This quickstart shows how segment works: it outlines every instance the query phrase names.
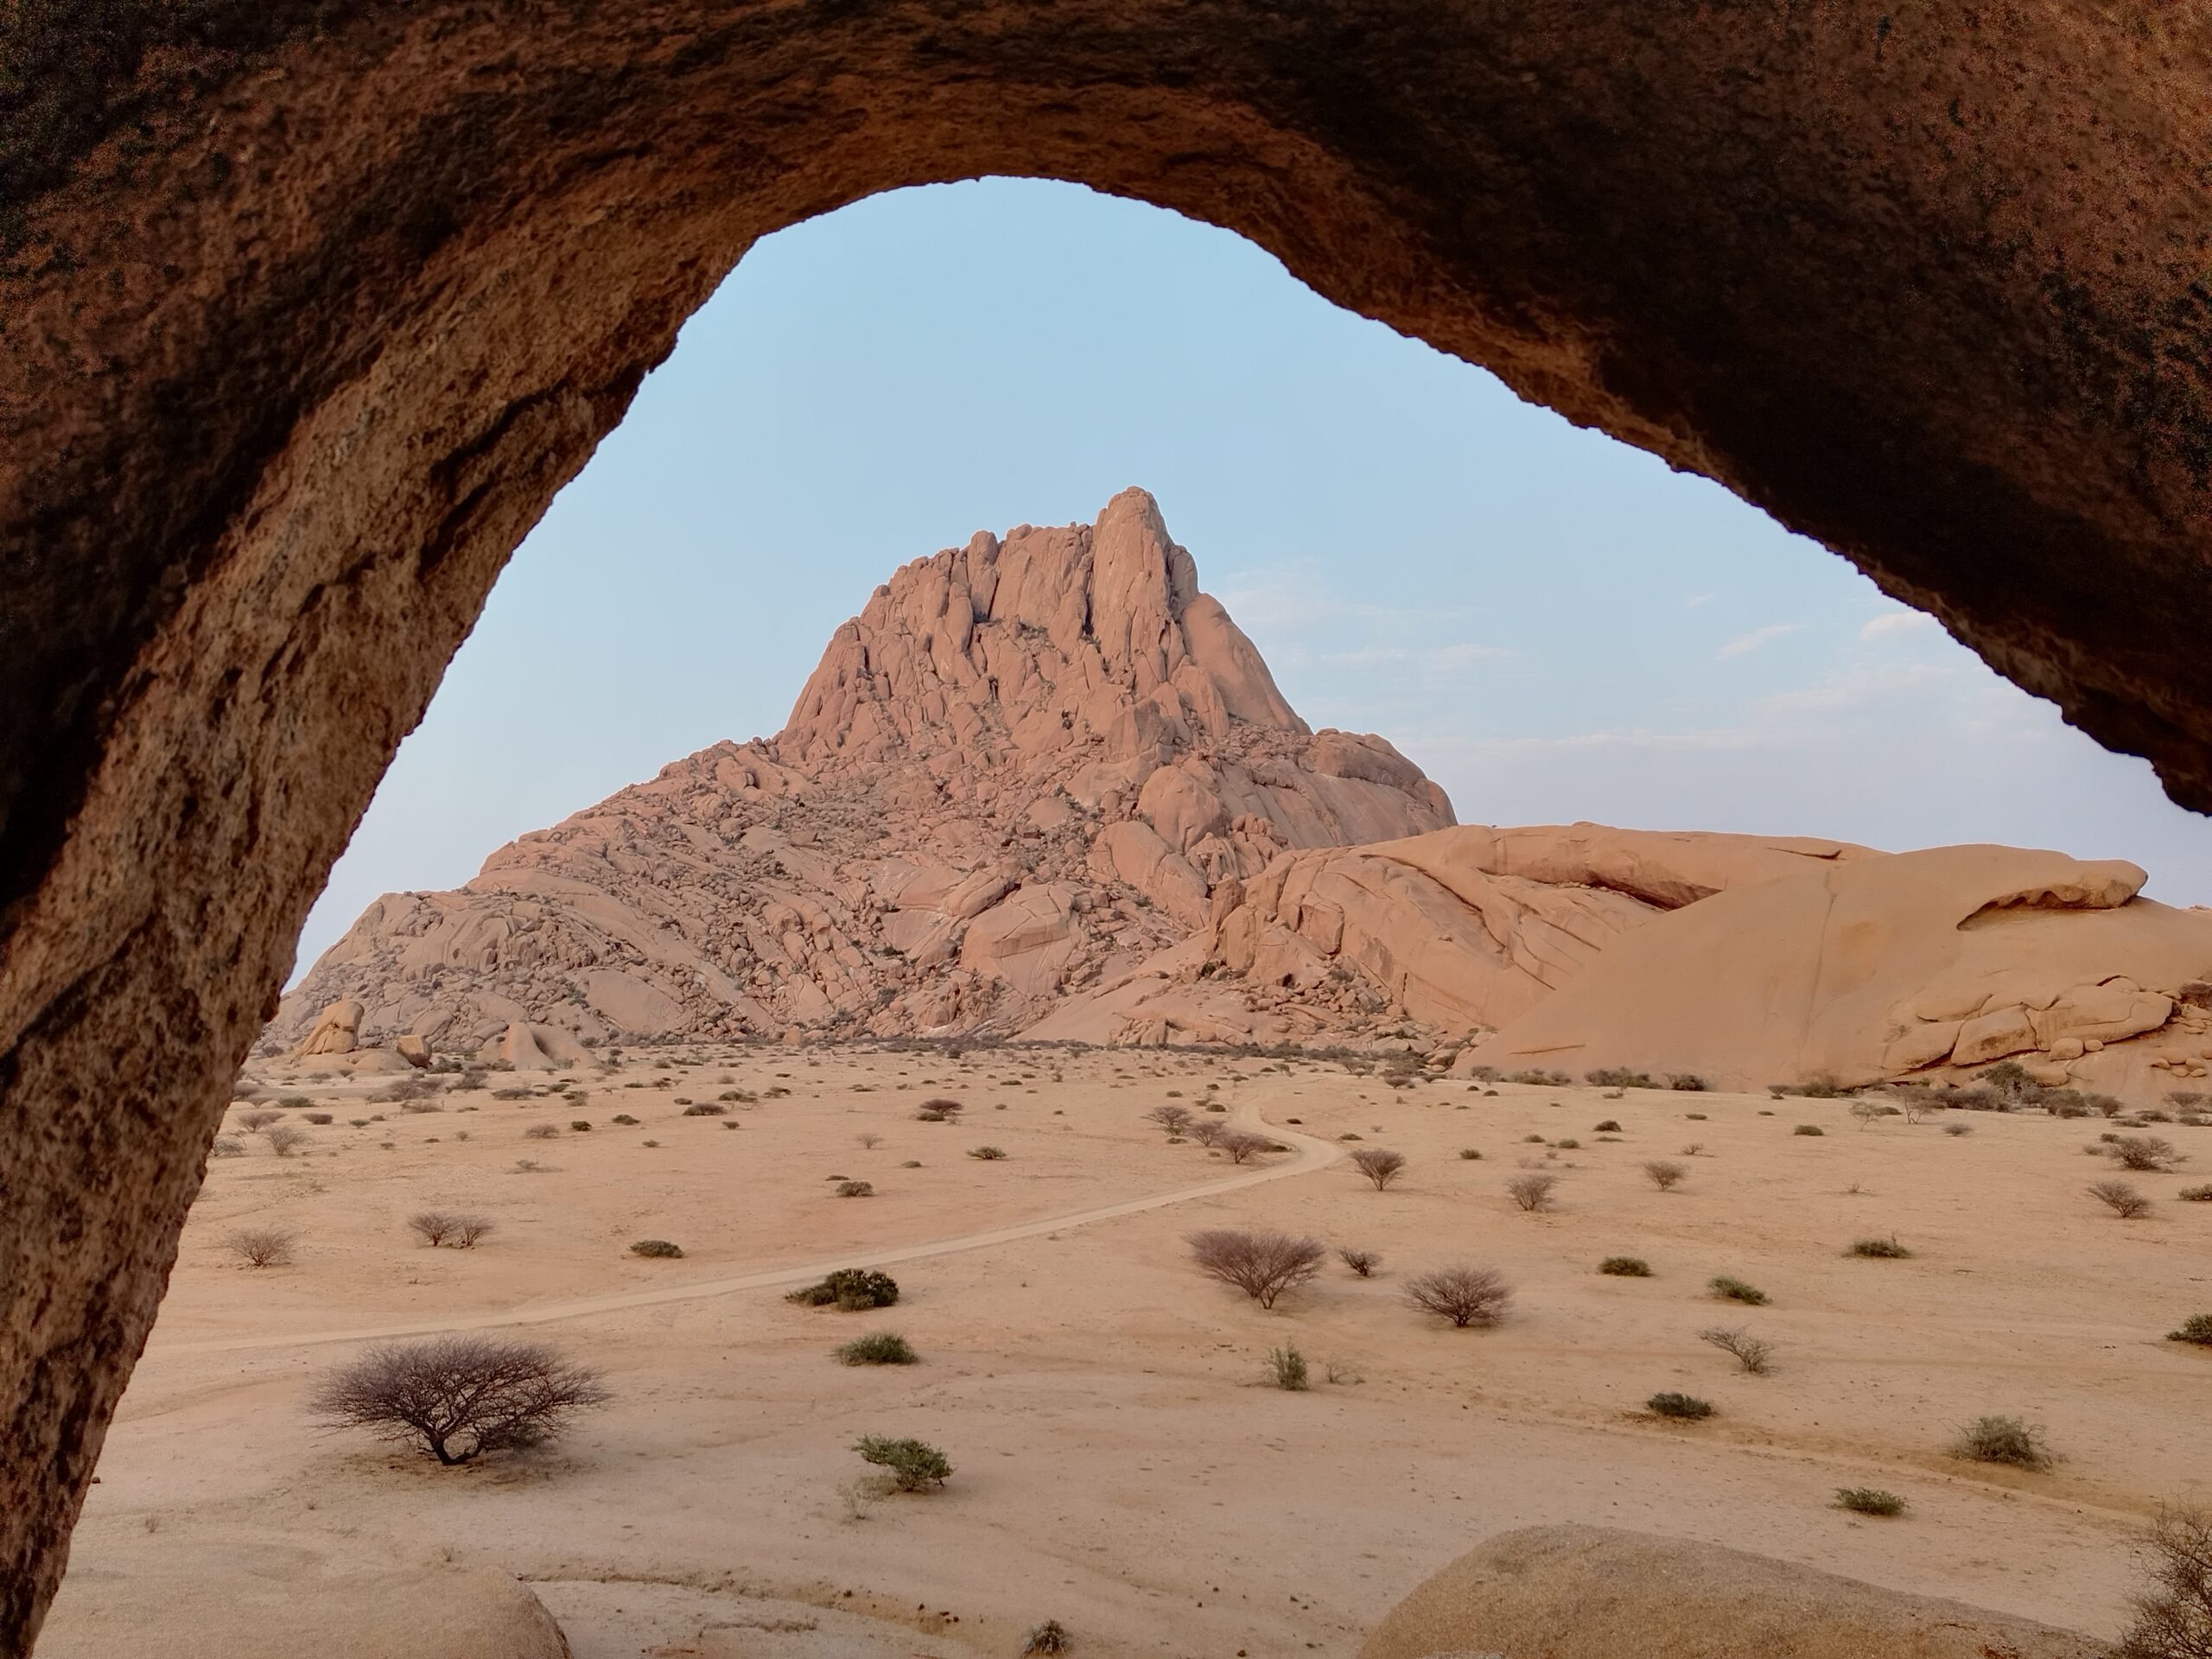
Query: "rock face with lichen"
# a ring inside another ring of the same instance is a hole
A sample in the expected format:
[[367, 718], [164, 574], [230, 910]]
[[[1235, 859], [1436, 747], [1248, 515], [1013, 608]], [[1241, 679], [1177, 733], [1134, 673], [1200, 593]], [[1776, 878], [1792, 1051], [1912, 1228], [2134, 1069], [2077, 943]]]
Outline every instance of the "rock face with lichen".
[[548, 1029], [596, 1039], [824, 1033], [883, 1035], [1023, 1030], [1076, 992], [1200, 932], [1285, 852], [1403, 838], [1453, 823], [1445, 794], [1381, 738], [1310, 729], [1284, 700], [1255, 646], [1198, 584], [1192, 556], [1171, 539], [1150, 495], [1121, 493], [1093, 524], [988, 534], [901, 569], [834, 638], [776, 738], [711, 747], [557, 825], [501, 848], [463, 888], [380, 898], [285, 1001], [268, 1040], [311, 1054], [336, 1041], [378, 1043], [407, 1033], [442, 1049], [543, 1051]]

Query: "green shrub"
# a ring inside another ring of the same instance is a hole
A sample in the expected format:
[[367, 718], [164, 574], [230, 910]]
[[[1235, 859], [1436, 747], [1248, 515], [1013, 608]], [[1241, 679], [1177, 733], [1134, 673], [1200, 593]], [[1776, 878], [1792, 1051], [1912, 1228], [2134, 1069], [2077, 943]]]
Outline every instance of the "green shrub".
[[656, 1239], [646, 1239], [635, 1242], [629, 1247], [632, 1254], [643, 1257], [659, 1259], [681, 1259], [684, 1254], [679, 1246], [669, 1241]]
[[808, 1306], [836, 1306], [849, 1312], [893, 1305], [899, 1300], [899, 1290], [893, 1278], [875, 1269], [836, 1269], [815, 1284], [788, 1293], [785, 1300]]
[[2169, 1334], [2169, 1340], [2212, 1347], [2212, 1313], [2201, 1313], [2189, 1317], [2179, 1328]]
[[1675, 1391], [1664, 1391], [1655, 1395], [1647, 1401], [1647, 1408], [1656, 1415], [1684, 1421], [1695, 1421], [1708, 1418], [1714, 1414], [1714, 1408], [1707, 1401]]
[[1878, 1516], [1892, 1516], [1901, 1514], [1907, 1506], [1904, 1498], [1884, 1490], [1868, 1488], [1839, 1488], [1835, 1495], [1837, 1506], [1853, 1512]]
[[855, 1441], [853, 1447], [866, 1462], [888, 1470], [899, 1491], [918, 1492], [932, 1484], [941, 1485], [954, 1470], [942, 1451], [918, 1439], [864, 1435]]
[[1269, 1379], [1274, 1387], [1286, 1391], [1306, 1391], [1309, 1386], [1307, 1361], [1294, 1345], [1286, 1345], [1270, 1351], [1268, 1361]]
[[2045, 1469], [2054, 1460], [2044, 1440], [2044, 1430], [2010, 1415], [1986, 1414], [1962, 1427], [1952, 1448], [1952, 1455], [1966, 1459], [2008, 1465], [2031, 1470]]
[[1718, 1275], [1708, 1281], [1708, 1290], [1713, 1297], [1752, 1306], [1765, 1305], [1769, 1300], [1764, 1293], [1740, 1280], [1726, 1275]]
[[1648, 1262], [1640, 1258], [1623, 1255], [1614, 1255], [1603, 1259], [1598, 1269], [1600, 1274], [1611, 1276], [1652, 1277], [1652, 1271]]
[[1892, 1235], [1890, 1238], [1862, 1238], [1853, 1241], [1847, 1253], [1853, 1256], [1869, 1258], [1899, 1259], [1910, 1258], [1913, 1253]]
[[902, 1335], [887, 1332], [874, 1332], [847, 1342], [836, 1350], [836, 1357], [846, 1365], [904, 1365], [918, 1363], [918, 1356]]

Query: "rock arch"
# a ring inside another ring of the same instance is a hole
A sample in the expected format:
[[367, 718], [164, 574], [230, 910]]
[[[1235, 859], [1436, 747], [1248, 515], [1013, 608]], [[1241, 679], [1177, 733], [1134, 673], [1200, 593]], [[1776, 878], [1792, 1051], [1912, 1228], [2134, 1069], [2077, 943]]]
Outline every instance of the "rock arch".
[[1327, 296], [1497, 371], [1524, 395], [1714, 478], [1850, 557], [2109, 746], [2151, 756], [2178, 800], [2212, 806], [2212, 654], [2203, 651], [2212, 224], [2202, 212], [2212, 21], [2190, 7], [2109, 10], [2063, 0], [1892, 10], [1893, 0], [1647, 0], [1605, 5], [1415, 0], [826, 0], [803, 5], [706, 0], [23, 0], [0, 24], [0, 1653], [29, 1646], [114, 1404], [149, 1328], [230, 1073], [268, 1007], [306, 907], [509, 552], [730, 264], [762, 233], [881, 188], [994, 171], [1072, 179], [1168, 206], [1253, 237]]

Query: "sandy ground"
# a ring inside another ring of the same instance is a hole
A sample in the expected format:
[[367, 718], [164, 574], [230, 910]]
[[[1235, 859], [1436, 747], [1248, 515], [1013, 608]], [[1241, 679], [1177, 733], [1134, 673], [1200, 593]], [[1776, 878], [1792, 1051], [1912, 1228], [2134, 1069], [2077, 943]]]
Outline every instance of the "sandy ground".
[[[517, 1573], [561, 1617], [579, 1657], [1016, 1654], [1029, 1625], [1057, 1618], [1091, 1655], [1344, 1655], [1420, 1579], [1499, 1529], [1567, 1519], [1694, 1536], [2102, 1633], [2124, 1618], [2133, 1532], [2159, 1499], [2212, 1497], [2212, 1354], [2161, 1339], [2187, 1314], [2212, 1309], [2212, 1205], [2171, 1202], [2176, 1187], [2212, 1178], [2212, 1132], [2168, 1127], [2192, 1173], [2127, 1177], [2159, 1200], [2150, 1219], [2121, 1223], [2084, 1195], [2097, 1124], [1972, 1113], [1965, 1136], [1891, 1120], [1861, 1129], [1841, 1102], [1422, 1082], [1401, 1090], [1338, 1065], [1125, 1051], [911, 1052], [650, 1050], [614, 1072], [575, 1071], [584, 1103], [447, 1094], [434, 1114], [365, 1101], [382, 1084], [254, 1070], [337, 1118], [287, 1159], [250, 1134], [244, 1155], [213, 1160], [160, 1323], [109, 1440], [77, 1546], [82, 1561], [149, 1530], [373, 1540]], [[618, 1398], [552, 1448], [449, 1470], [303, 1414], [314, 1378], [373, 1335], [515, 1322], [603, 1369]], [[1372, 1281], [1336, 1265], [1270, 1313], [1191, 1268], [1184, 1235], [1217, 1224], [1288, 1228], [1382, 1253]], [[1404, 1274], [1459, 1260], [1500, 1267], [1517, 1289], [1512, 1317], [1493, 1331], [1454, 1331], [1403, 1304]], [[1141, 1115], [1173, 1096], [1272, 1127], [1294, 1146], [1257, 1172], [1162, 1136]], [[928, 1496], [872, 1496], [849, 1443], [864, 1432], [919, 1435], [945, 1448], [957, 1473]], [[2043, 1423], [2062, 1461], [2044, 1474], [1956, 1462], [1944, 1450], [1961, 1422], [1990, 1411]], [[802, 1270], [842, 1262], [894, 1263], [901, 1304], [861, 1315], [788, 1306], [779, 1293]], [[404, 1221], [429, 1205], [482, 1211], [498, 1229], [473, 1251], [422, 1248]], [[301, 1230], [296, 1264], [255, 1271], [230, 1258], [226, 1235], [263, 1220]], [[924, 1357], [912, 1368], [844, 1368], [830, 1349], [874, 1329], [903, 1332]], [[1696, 1332], [1725, 1323], [1776, 1344], [1774, 1374], [1746, 1376]], [[1525, 1161], [1561, 1175], [1555, 1211], [1522, 1214], [1503, 1190]], [[1885, 1486], [1913, 1506], [1894, 1522], [1853, 1517], [1830, 1502], [1844, 1484]], [[1378, 1193], [1337, 1156], [1363, 1143], [1406, 1154], [1407, 1175]], [[1287, 1341], [1313, 1360], [1312, 1391], [1265, 1386], [1264, 1356]], [[1656, 1389], [1701, 1395], [1719, 1414], [1684, 1427], [1642, 1412]], [[1763, 1287], [1770, 1306], [1716, 1303], [1705, 1283], [1725, 1272]], [[1910, 1260], [1849, 1257], [1854, 1237], [1896, 1235]], [[680, 1114], [733, 1088], [762, 1096], [715, 1118]], [[1662, 1193], [1641, 1172], [1654, 1157], [1686, 1163], [1688, 1179]], [[931, 1094], [964, 1100], [964, 1122], [916, 1122]], [[1653, 1278], [1600, 1277], [1609, 1254], [1647, 1257]], [[678, 1242], [681, 1262], [631, 1256], [639, 1237]], [[873, 1181], [874, 1198], [836, 1198], [831, 1175]]]

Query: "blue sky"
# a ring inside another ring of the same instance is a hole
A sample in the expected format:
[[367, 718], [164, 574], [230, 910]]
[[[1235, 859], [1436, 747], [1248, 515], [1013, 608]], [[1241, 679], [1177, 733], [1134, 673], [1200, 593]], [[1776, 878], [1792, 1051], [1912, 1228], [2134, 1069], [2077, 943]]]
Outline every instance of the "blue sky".
[[1141, 484], [1311, 723], [1382, 732], [1446, 787], [1463, 822], [1562, 822], [1826, 835], [1892, 848], [1988, 839], [2136, 860], [2170, 901], [2212, 903], [2212, 825], [2168, 804], [2143, 762], [2108, 755], [1836, 558], [1709, 483], [1521, 402], [1487, 373], [1329, 305], [1251, 244], [1167, 213], [1061, 184], [995, 180], [881, 195], [761, 242], [687, 327], [677, 352], [515, 556], [422, 726], [408, 741], [306, 929], [305, 964], [382, 891], [457, 885], [506, 838], [551, 823], [702, 746], [777, 730], [829, 635], [899, 563], [1011, 524], [1089, 521], [1117, 488]]

